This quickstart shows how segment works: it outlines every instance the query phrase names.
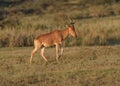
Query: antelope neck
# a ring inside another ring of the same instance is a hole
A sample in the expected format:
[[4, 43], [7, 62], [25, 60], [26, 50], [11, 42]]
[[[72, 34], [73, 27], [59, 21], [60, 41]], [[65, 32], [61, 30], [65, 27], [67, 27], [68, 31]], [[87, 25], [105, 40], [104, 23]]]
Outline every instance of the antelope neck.
[[62, 36], [64, 40], [65, 39], [68, 37], [69, 33], [69, 30], [70, 29], [66, 28], [60, 32], [62, 32]]

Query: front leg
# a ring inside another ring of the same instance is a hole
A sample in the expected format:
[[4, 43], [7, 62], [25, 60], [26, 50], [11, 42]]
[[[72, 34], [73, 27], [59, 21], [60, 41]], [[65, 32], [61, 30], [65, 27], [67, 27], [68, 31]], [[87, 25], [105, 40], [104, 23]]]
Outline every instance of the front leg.
[[63, 53], [63, 48], [61, 43], [60, 48], [60, 52], [59, 59], [61, 57]]
[[59, 53], [59, 44], [56, 44], [56, 59], [58, 63]]

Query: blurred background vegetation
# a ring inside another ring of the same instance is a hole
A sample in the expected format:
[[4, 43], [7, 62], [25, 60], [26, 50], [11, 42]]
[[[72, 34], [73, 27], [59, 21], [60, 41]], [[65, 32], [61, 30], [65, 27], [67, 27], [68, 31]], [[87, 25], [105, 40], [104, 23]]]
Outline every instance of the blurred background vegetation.
[[75, 25], [78, 36], [78, 38], [74, 39], [70, 37], [64, 42], [64, 46], [71, 46], [76, 45], [74, 46], [85, 45], [109, 45], [120, 44], [120, 1], [118, 0], [0, 0], [0, 47], [15, 47], [28, 46], [32, 46], [33, 44], [33, 39], [37, 36], [54, 30], [55, 29], [64, 29], [66, 24], [68, 23], [68, 18], [67, 20], [66, 15], [71, 17], [75, 20], [76, 24]]

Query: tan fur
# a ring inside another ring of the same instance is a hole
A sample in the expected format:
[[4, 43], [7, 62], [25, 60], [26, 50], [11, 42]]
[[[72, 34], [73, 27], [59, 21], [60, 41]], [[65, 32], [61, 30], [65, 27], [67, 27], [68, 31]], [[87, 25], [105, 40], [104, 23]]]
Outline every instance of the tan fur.
[[[68, 27], [63, 30], [56, 30], [52, 32], [45, 34], [41, 35], [34, 39], [34, 44], [35, 48], [34, 49], [31, 53], [30, 64], [32, 63], [32, 58], [35, 52], [40, 48], [41, 48], [41, 55], [46, 62], [48, 61], [44, 55], [43, 56], [45, 47], [48, 47], [54, 45], [56, 46], [56, 59], [58, 62], [58, 58], [62, 55], [63, 51], [62, 45], [62, 41], [66, 39], [70, 33], [73, 37], [77, 37], [73, 23], [72, 25], [71, 23]], [[59, 55], [59, 45], [61, 49], [61, 53]]]

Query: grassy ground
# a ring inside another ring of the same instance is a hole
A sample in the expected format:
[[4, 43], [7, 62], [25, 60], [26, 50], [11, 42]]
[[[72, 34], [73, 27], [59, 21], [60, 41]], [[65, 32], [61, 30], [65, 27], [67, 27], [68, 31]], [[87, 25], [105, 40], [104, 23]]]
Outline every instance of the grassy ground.
[[0, 48], [0, 86], [120, 86], [120, 45], [115, 45], [117, 46], [98, 46], [88, 47], [84, 46], [76, 47], [66, 47], [63, 55], [59, 63], [56, 62], [55, 57], [55, 49], [53, 48], [49, 48], [45, 50], [45, 56], [48, 58], [49, 62], [47, 63], [40, 57], [39, 52], [37, 52], [33, 59], [33, 63], [34, 64], [30, 65], [29, 64], [30, 53], [33, 48], [29, 47], [15, 48]]

